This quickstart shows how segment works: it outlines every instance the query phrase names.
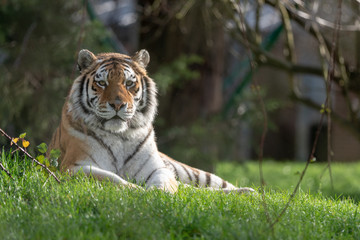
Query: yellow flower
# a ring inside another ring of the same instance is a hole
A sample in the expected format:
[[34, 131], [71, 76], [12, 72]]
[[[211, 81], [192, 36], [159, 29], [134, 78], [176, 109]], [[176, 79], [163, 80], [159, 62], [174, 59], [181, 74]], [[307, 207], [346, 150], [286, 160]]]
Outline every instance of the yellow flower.
[[29, 141], [23, 139], [22, 142], [23, 147], [26, 148], [30, 145]]

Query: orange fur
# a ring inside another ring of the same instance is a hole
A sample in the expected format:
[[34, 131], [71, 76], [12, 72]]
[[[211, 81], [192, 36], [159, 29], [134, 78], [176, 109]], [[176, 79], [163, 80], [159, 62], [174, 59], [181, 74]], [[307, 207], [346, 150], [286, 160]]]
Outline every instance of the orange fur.
[[[57, 128], [55, 133], [49, 146], [49, 149], [60, 149], [61, 153], [59, 160], [60, 164], [60, 170], [64, 171], [71, 168], [76, 162], [86, 156], [88, 151], [88, 147], [85, 142], [82, 141], [71, 135], [69, 132], [71, 120], [71, 113], [68, 113], [66, 104], [62, 111], [62, 116], [60, 126]], [[76, 128], [81, 128], [85, 130], [85, 127], [78, 123], [74, 125], [78, 127]]]

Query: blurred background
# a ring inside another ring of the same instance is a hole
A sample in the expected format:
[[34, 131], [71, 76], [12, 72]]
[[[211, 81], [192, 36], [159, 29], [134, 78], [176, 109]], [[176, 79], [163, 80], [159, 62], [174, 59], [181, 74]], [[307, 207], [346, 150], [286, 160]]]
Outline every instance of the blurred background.
[[[264, 117], [257, 92], [261, 94], [267, 114], [268, 133], [264, 144], [264, 156], [278, 161], [306, 161], [310, 154], [319, 124], [322, 112], [331, 111], [331, 123], [325, 120], [320, 133], [315, 154], [317, 161], [326, 161], [329, 152], [333, 161], [346, 162], [360, 160], [360, 102], [360, 3], [355, 0], [313, 0], [309, 1], [293, 0], [284, 1], [258, 0], [239, 1], [233, 0], [83, 0], [70, 1], [64, 0], [45, 1], [37, 0], [1, 0], [0, 5], [0, 127], [14, 137], [25, 131], [33, 146], [49, 141], [53, 132], [60, 120], [61, 109], [72, 81], [77, 77], [76, 62], [78, 50], [85, 48], [95, 53], [115, 51], [132, 55], [139, 49], [147, 49], [152, 57], [147, 70], [159, 88], [159, 112], [155, 124], [159, 149], [180, 161], [211, 171], [217, 161], [231, 161], [242, 162], [257, 158], [264, 124]], [[8, 140], [2, 137], [0, 143], [4, 147]], [[330, 133], [331, 149], [328, 149], [328, 133]], [[332, 106], [325, 106], [327, 96]], [[329, 132], [326, 124], [332, 124]]]

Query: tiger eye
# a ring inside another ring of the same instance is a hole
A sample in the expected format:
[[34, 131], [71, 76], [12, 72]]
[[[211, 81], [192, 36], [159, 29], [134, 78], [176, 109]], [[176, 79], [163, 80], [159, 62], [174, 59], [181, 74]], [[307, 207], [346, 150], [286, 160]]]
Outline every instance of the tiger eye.
[[135, 82], [129, 81], [126, 82], [126, 87], [131, 87], [135, 85]]
[[97, 84], [102, 87], [106, 86], [106, 81], [102, 80], [98, 81], [97, 80]]

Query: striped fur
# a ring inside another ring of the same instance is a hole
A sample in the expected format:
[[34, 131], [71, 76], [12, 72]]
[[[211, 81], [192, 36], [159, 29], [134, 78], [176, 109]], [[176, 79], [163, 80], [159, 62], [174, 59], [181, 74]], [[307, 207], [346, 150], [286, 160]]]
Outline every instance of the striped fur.
[[178, 182], [199, 187], [205, 187], [216, 190], [242, 192], [253, 191], [249, 188], [237, 188], [228, 182], [213, 174], [196, 169], [174, 160], [158, 151], [152, 124], [156, 113], [157, 105], [155, 82], [148, 77], [145, 69], [150, 59], [147, 50], [142, 50], [131, 57], [115, 53], [108, 53], [95, 55], [87, 50], [80, 50], [78, 59], [78, 63], [81, 74], [74, 82], [63, 108], [62, 112], [61, 123], [54, 134], [50, 145], [50, 149], [56, 148], [61, 150], [60, 164], [61, 170], [74, 174], [81, 171], [98, 179], [107, 179], [119, 184], [137, 188], [144, 183], [147, 188], [159, 188], [169, 192], [177, 192]]

